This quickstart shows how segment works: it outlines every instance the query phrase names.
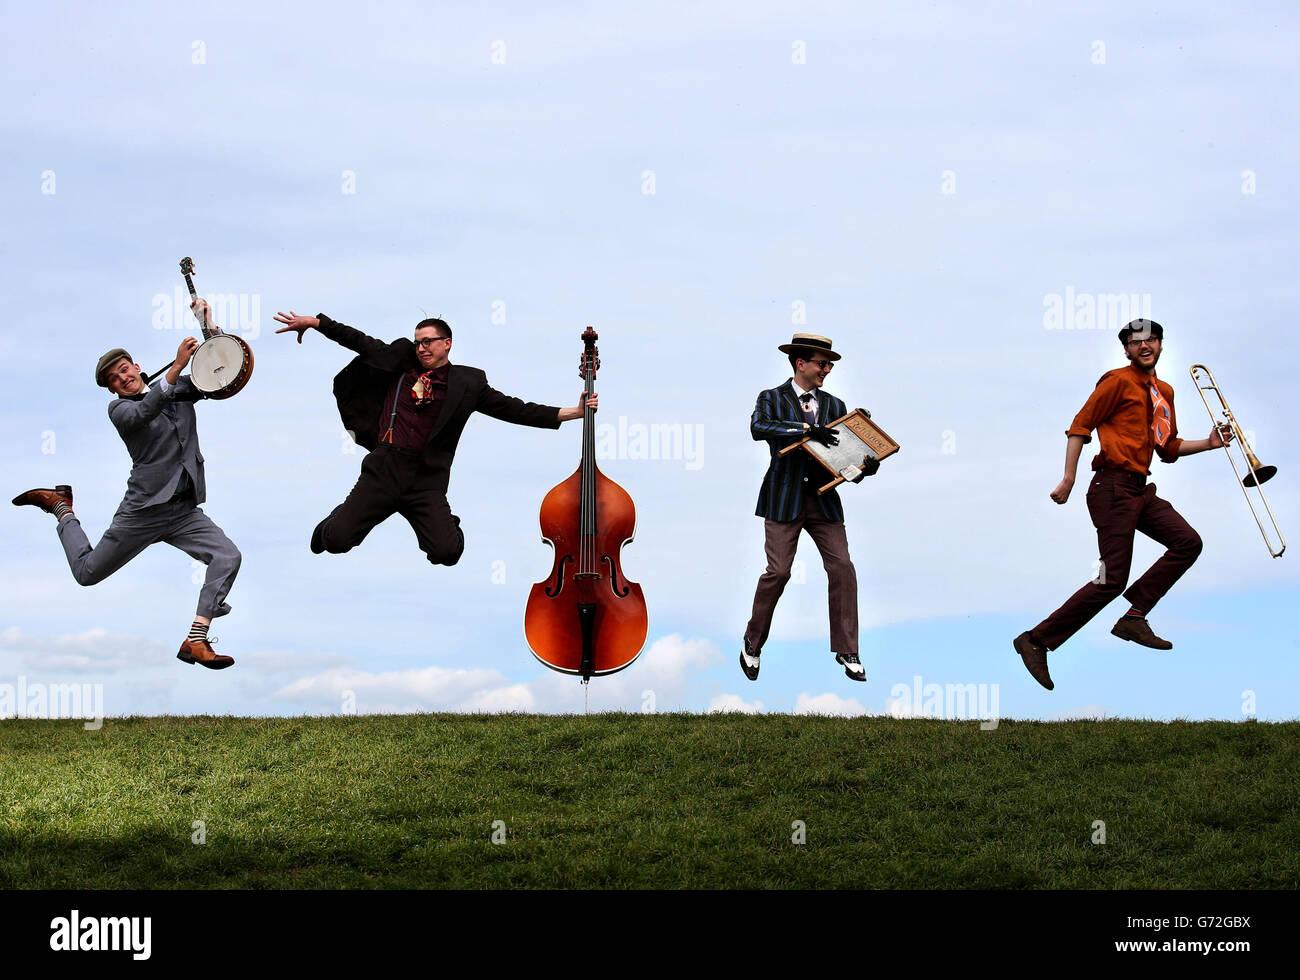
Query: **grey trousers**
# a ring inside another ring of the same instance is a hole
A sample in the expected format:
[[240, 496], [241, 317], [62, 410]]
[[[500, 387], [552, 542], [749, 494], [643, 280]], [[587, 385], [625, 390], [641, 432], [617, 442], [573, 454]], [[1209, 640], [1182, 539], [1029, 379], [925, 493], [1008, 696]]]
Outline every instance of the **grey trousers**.
[[84, 587], [103, 581], [153, 543], [162, 542], [169, 544], [208, 566], [195, 615], [211, 618], [223, 615], [231, 610], [224, 600], [234, 582], [241, 563], [241, 553], [220, 528], [200, 509], [190, 501], [174, 501], [130, 512], [119, 511], [98, 544], [92, 548], [76, 516], [67, 517], [58, 523], [57, 530], [75, 580]]
[[858, 654], [858, 615], [856, 571], [849, 555], [844, 523], [827, 521], [822, 515], [814, 494], [806, 492], [804, 513], [790, 522], [764, 521], [767, 567], [757, 584], [751, 617], [744, 636], [751, 648], [760, 651], [767, 639], [776, 605], [791, 575], [791, 568], [801, 531], [807, 530], [821, 554], [828, 579], [830, 646], [834, 653]]

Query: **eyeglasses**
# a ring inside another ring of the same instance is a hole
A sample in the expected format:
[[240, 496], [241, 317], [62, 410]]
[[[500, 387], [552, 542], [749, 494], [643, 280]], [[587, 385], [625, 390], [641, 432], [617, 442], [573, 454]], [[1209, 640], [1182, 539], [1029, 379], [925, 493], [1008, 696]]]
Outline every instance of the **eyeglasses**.
[[808, 363], [816, 365], [824, 371], [829, 371], [834, 367], [834, 363], [832, 361], [824, 359], [808, 359], [804, 359]]
[[1143, 344], [1149, 344], [1160, 343], [1160, 339], [1155, 337], [1148, 337], [1150, 338], [1138, 339], [1131, 339], [1125, 343], [1127, 347], [1135, 348], [1139, 347]]
[[442, 340], [450, 340], [450, 338], [442, 337], [433, 337], [431, 338], [420, 339], [414, 341], [416, 347], [419, 348], [431, 347], [434, 342]]

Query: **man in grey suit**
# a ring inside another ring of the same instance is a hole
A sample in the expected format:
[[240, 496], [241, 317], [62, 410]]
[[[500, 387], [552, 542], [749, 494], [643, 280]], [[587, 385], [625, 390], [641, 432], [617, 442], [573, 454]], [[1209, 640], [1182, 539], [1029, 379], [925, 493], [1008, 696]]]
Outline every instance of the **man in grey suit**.
[[[95, 382], [119, 396], [108, 405], [108, 415], [126, 445], [133, 462], [126, 493], [101, 541], [93, 548], [72, 509], [73, 495], [69, 485], [27, 491], [12, 500], [15, 505], [34, 505], [58, 517], [57, 530], [75, 580], [85, 587], [102, 581], [155, 542], [166, 542], [208, 566], [193, 625], [176, 656], [184, 662], [219, 670], [234, 664], [233, 658], [215, 653], [206, 633], [212, 618], [228, 613], [231, 607], [224, 601], [240, 568], [241, 552], [199, 506], [206, 500], [204, 461], [198, 442], [194, 402], [203, 396], [187, 376], [180, 375], [199, 343], [189, 336], [179, 346], [176, 359], [159, 382], [147, 387], [138, 364], [120, 347], [101, 356], [95, 371]], [[195, 305], [196, 316], [208, 316], [207, 303], [200, 298]]]

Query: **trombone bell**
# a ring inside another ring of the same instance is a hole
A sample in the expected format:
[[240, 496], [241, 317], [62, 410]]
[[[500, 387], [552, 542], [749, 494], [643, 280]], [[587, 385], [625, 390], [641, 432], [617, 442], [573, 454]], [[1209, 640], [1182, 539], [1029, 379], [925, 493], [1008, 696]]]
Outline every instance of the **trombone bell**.
[[1262, 466], [1252, 452], [1247, 452], [1247, 459], [1251, 467], [1252, 472], [1243, 479], [1243, 485], [1247, 487], [1255, 487], [1270, 480], [1277, 472], [1277, 466]]

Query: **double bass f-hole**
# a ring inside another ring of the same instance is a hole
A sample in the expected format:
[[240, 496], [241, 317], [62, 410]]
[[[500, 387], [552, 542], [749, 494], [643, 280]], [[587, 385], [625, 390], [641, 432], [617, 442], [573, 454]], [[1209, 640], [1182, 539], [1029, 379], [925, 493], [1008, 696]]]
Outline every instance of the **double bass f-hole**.
[[554, 566], [545, 580], [532, 585], [525, 614], [525, 635], [535, 657], [554, 670], [580, 676], [585, 683], [591, 676], [612, 673], [629, 666], [640, 654], [648, 633], [647, 609], [640, 585], [627, 579], [621, 568], [621, 548], [635, 536], [635, 506], [628, 492], [601, 472], [595, 460], [594, 410], [587, 406], [600, 365], [596, 331], [589, 326], [582, 335], [584, 349], [580, 359], [580, 373], [584, 380], [582, 459], [573, 474], [546, 494], [539, 517], [543, 539], [554, 548]]
[[629, 593], [630, 589], [626, 586], [620, 591], [618, 586], [617, 577], [617, 569], [613, 559], [610, 555], [604, 555], [601, 561], [607, 564], [609, 568], [610, 584], [612, 591], [620, 597], [626, 597]]
[[563, 576], [565, 564], [574, 560], [572, 555], [563, 555], [556, 564], [555, 575], [554, 592], [549, 585], [546, 589], [547, 597], [553, 598], [559, 595], [563, 588]]

